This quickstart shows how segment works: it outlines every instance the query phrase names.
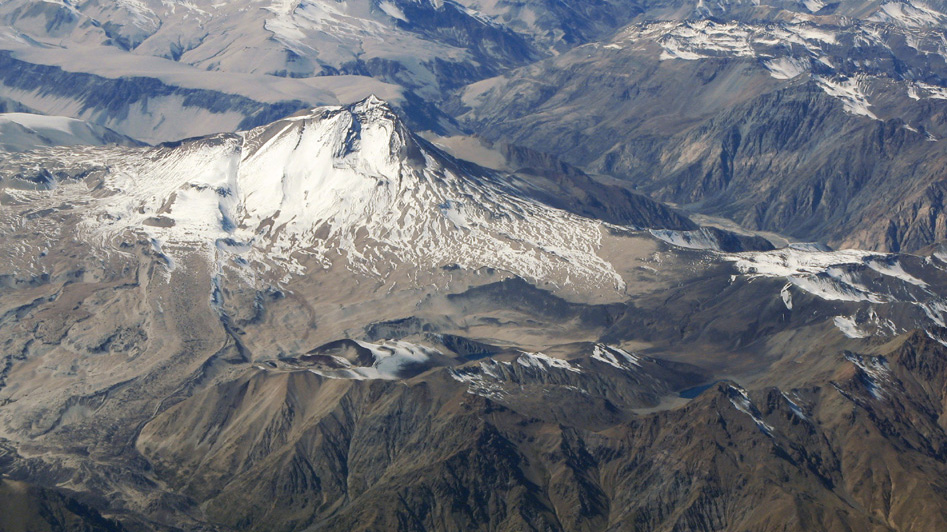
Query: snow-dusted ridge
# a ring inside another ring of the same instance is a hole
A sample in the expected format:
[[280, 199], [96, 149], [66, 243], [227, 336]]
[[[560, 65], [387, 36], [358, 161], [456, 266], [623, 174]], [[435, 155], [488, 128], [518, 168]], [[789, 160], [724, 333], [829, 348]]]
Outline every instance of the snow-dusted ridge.
[[[827, 300], [880, 303], [896, 300], [890, 294], [873, 291], [860, 279], [860, 271], [869, 270], [899, 282], [925, 289], [925, 282], [905, 272], [898, 259], [894, 256], [859, 250], [821, 251], [795, 247], [786, 248], [765, 252], [750, 252], [720, 255], [726, 260], [732, 261], [740, 272], [751, 277], [774, 277], [787, 279], [791, 285]], [[783, 295], [784, 301], [790, 296]]]
[[86, 145], [95, 146], [111, 144], [136, 145], [134, 141], [107, 128], [84, 121], [60, 116], [50, 116], [27, 113], [0, 113], [0, 151], [22, 151], [50, 146], [67, 146]]
[[[905, 270], [901, 256], [854, 249], [833, 251], [818, 244], [795, 243], [783, 248], [769, 251], [751, 251], [736, 253], [722, 253], [714, 240], [697, 238], [701, 233], [684, 234], [680, 232], [652, 231], [652, 235], [676, 247], [702, 250], [722, 260], [733, 263], [740, 275], [733, 275], [731, 282], [741, 276], [747, 279], [768, 278], [784, 279], [786, 283], [774, 296], [779, 298], [787, 311], [795, 309], [794, 293], [805, 293], [825, 301], [841, 304], [862, 304], [862, 310], [856, 314], [835, 316], [832, 323], [845, 336], [852, 339], [895, 335], [917, 327], [926, 327], [932, 324], [942, 327], [947, 323], [947, 301], [938, 290], [923, 279]], [[906, 319], [885, 315], [880, 309], [888, 305], [914, 306], [914, 318]], [[936, 276], [937, 265], [928, 268], [940, 252], [936, 252], [914, 266], [922, 274], [926, 271]]]
[[[893, 83], [903, 86], [906, 95], [915, 100], [943, 97], [946, 88], [926, 83], [920, 69], [909, 68], [893, 72], [882, 57], [897, 56], [896, 50], [905, 43], [916, 52], [931, 57], [947, 58], [947, 46], [941, 34], [947, 15], [917, 1], [884, 2], [860, 18], [835, 17], [831, 18], [814, 17], [797, 13], [790, 18], [763, 23], [727, 20], [727, 16], [689, 20], [672, 20], [635, 24], [620, 32], [604, 47], [610, 49], [632, 48], [657, 49], [661, 61], [696, 61], [727, 58], [754, 60], [776, 80], [810, 82], [841, 103], [846, 112], [879, 120], [878, 112], [872, 109], [876, 92]], [[825, 5], [821, 2], [805, 2], [806, 9], [816, 11]], [[849, 56], [853, 49], [867, 58], [854, 58]]]
[[516, 360], [517, 363], [526, 368], [532, 368], [544, 371], [554, 368], [581, 374], [581, 370], [565, 360], [548, 356], [541, 352], [529, 353], [523, 352]]

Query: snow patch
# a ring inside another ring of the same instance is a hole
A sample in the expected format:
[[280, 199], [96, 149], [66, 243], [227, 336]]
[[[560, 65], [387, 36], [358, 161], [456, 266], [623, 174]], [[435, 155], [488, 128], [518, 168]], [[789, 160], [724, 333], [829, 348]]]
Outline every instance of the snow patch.
[[860, 330], [853, 317], [849, 316], [836, 316], [833, 321], [835, 326], [848, 338], [859, 339], [867, 337], [871, 335], [861, 330]]
[[809, 61], [790, 57], [780, 57], [763, 62], [768, 71], [769, 70], [771, 76], [776, 79], [785, 80], [793, 79], [809, 71]]
[[792, 296], [790, 290], [792, 283], [788, 283], [780, 290], [780, 296], [785, 306], [788, 310], [792, 310], [793, 306], [792, 301]]
[[429, 362], [431, 358], [443, 355], [437, 350], [403, 341], [387, 341], [377, 344], [361, 341], [355, 341], [359, 346], [370, 351], [374, 359], [373, 365], [366, 367], [354, 365], [344, 358], [335, 356], [331, 357], [341, 369], [321, 370], [312, 369], [309, 371], [325, 377], [336, 379], [365, 380], [396, 380], [401, 378], [413, 367], [423, 366]]
[[576, 373], [581, 373], [581, 369], [574, 366], [569, 362], [565, 360], [551, 357], [540, 352], [530, 353], [523, 352], [516, 360], [516, 363], [524, 367], [538, 369], [544, 371], [554, 368], [568, 371]]
[[619, 348], [612, 347], [601, 344], [596, 344], [593, 349], [592, 359], [600, 361], [619, 369], [625, 370], [630, 369], [630, 366], [641, 366], [639, 357]]
[[855, 115], [865, 116], [875, 120], [880, 120], [877, 116], [869, 110], [870, 105], [864, 92], [867, 83], [865, 78], [861, 77], [830, 79], [820, 76], [815, 77], [818, 84], [823, 90], [827, 94], [839, 100], [842, 104], [845, 111]]

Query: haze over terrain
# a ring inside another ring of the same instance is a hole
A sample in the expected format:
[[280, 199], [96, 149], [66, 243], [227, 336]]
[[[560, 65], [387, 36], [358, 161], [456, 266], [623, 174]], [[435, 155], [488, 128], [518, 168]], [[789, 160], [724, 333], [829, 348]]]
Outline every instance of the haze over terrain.
[[940, 2], [683, 2], [503, 0], [193, 1], [8, 0], [0, 9], [0, 530], [938, 530], [947, 526], [947, 233], [943, 176], [947, 161], [947, 6]]

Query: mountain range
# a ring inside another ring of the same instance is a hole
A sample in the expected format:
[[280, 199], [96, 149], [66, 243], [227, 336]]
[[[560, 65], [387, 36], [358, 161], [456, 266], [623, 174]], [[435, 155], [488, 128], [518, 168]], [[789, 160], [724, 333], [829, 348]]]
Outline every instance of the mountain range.
[[[934, 504], [943, 454], [938, 358], [945, 355], [945, 257], [834, 251], [799, 244], [777, 249], [765, 240], [698, 226], [673, 210], [639, 200], [664, 216], [616, 225], [551, 206], [534, 196], [537, 182], [460, 161], [410, 131], [389, 105], [373, 97], [349, 106], [316, 108], [247, 132], [217, 135], [156, 147], [68, 147], [10, 154], [3, 168], [3, 342], [5, 353], [0, 414], [7, 475], [14, 481], [55, 488], [132, 529], [550, 528], [555, 529], [765, 528], [789, 515], [801, 530], [816, 522], [881, 529], [911, 525], [913, 504]], [[855, 459], [868, 441], [892, 456], [885, 480], [861, 481], [875, 466]], [[919, 467], [927, 475], [882, 504], [876, 501], [887, 482], [900, 482]], [[752, 513], [761, 498], [778, 497], [780, 512]], [[934, 526], [945, 517], [935, 511], [911, 526]]]
[[0, 5], [0, 528], [4, 530], [569, 530], [702, 531], [733, 530], [938, 530], [947, 526], [947, 232], [942, 186], [947, 5], [917, 2], [445, 1], [9, 1]]

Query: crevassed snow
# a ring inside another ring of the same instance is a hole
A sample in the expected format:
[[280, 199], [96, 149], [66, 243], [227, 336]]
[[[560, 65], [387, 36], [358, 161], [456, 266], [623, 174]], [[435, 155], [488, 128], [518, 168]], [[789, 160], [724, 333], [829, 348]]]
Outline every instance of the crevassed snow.
[[732, 260], [740, 271], [746, 274], [773, 277], [787, 277], [803, 274], [817, 274], [825, 271], [830, 267], [849, 264], [854, 265], [863, 264], [866, 258], [875, 256], [875, 253], [859, 250], [844, 250], [828, 252], [813, 251], [788, 247], [776, 250], [763, 252], [748, 252], [724, 255], [728, 260]]
[[823, 296], [827, 299], [882, 302], [887, 298], [873, 293], [856, 279], [846, 266], [864, 266], [884, 276], [896, 279], [923, 288], [927, 283], [905, 272], [900, 263], [892, 257], [861, 250], [845, 250], [824, 252], [791, 247], [767, 252], [749, 252], [721, 255], [733, 262], [742, 273], [755, 276], [788, 278], [789, 282], [807, 291]]
[[[732, 261], [741, 273], [750, 277], [786, 278], [787, 284], [780, 290], [780, 297], [787, 308], [792, 309], [794, 305], [790, 286], [828, 301], [860, 302], [874, 305], [896, 303], [912, 305], [936, 325], [944, 326], [947, 313], [947, 301], [932, 290], [926, 282], [906, 272], [895, 256], [857, 250], [823, 251], [791, 247], [772, 251], [719, 254], [726, 260]], [[851, 337], [862, 337], [873, 334], [882, 335], [898, 334], [906, 328], [879, 316], [874, 307], [868, 307], [868, 321], [857, 327], [852, 317], [842, 316], [835, 318], [834, 325]], [[865, 330], [866, 323], [872, 327]]]
[[679, 59], [692, 60], [721, 55], [750, 57], [755, 55], [749, 39], [753, 33], [747, 27], [737, 23], [718, 23], [708, 20], [690, 21], [666, 28], [664, 33], [658, 40], [664, 50], [661, 55], [661, 59]]
[[856, 281], [852, 275], [840, 269], [833, 268], [816, 275], [790, 276], [789, 281], [795, 286], [824, 300], [837, 301], [881, 303], [890, 300], [886, 297], [872, 292]]
[[865, 301], [880, 303], [891, 299], [885, 295], [874, 293], [860, 282], [850, 268], [864, 266], [882, 275], [922, 288], [927, 287], [927, 283], [907, 273], [894, 257], [861, 250], [819, 251], [791, 247], [767, 252], [749, 252], [721, 255], [733, 262], [742, 273], [753, 276], [782, 277], [797, 287], [826, 299], [848, 301]]
[[620, 45], [645, 40], [656, 41], [661, 47], [660, 60], [674, 59], [697, 60], [712, 57], [752, 57], [771, 58], [774, 50], [785, 49], [783, 53], [804, 54], [796, 60], [805, 60], [809, 57], [817, 59], [823, 56], [822, 45], [836, 43], [838, 38], [834, 30], [816, 25], [804, 20], [796, 20], [777, 25], [763, 25], [732, 22], [721, 23], [708, 19], [694, 21], [667, 21], [633, 26], [618, 34], [612, 44]]
[[372, 368], [381, 378], [390, 379], [397, 378], [406, 369], [413, 365], [420, 365], [426, 363], [431, 357], [440, 354], [437, 350], [402, 341], [394, 340], [376, 344], [360, 341], [356, 341], [360, 346], [369, 350], [375, 358]]
[[[761, 24], [734, 22], [722, 23], [707, 19], [696, 21], [668, 21], [634, 25], [617, 34], [610, 44], [626, 49], [640, 43], [655, 43], [660, 47], [659, 60], [701, 60], [718, 57], [739, 58], [754, 57], [776, 80], [791, 80], [813, 71], [812, 65], [817, 65], [818, 76], [812, 78], [825, 93], [841, 102], [844, 110], [852, 114], [878, 119], [871, 103], [871, 84], [876, 81], [887, 83], [887, 75], [873, 67], [878, 60], [869, 58], [852, 61], [863, 73], [842, 75], [834, 65], [832, 57], [838, 54], [837, 47], [852, 42], [856, 48], [889, 50], [894, 46], [893, 35], [881, 30], [885, 27], [869, 23], [846, 23], [841, 26], [828, 25], [814, 17], [798, 16], [790, 20]], [[919, 3], [889, 2], [880, 7], [872, 21], [896, 21], [902, 28], [894, 28], [896, 36], [903, 36], [908, 45], [922, 52], [947, 56], [947, 44], [928, 29], [947, 25], [947, 16]], [[947, 98], [947, 89], [911, 80], [910, 76], [903, 82], [912, 98]], [[808, 9], [817, 11], [825, 6], [822, 1], [814, 0], [806, 3]]]
[[[846, 250], [832, 251], [822, 245], [811, 243], [798, 243], [782, 249], [762, 252], [713, 253], [725, 260], [732, 261], [740, 273], [751, 278], [759, 277], [782, 278], [787, 281], [778, 294], [786, 309], [793, 310], [794, 304], [791, 290], [792, 286], [827, 301], [879, 304], [901, 302], [913, 305], [924, 313], [928, 319], [943, 327], [947, 313], [947, 302], [932, 291], [926, 282], [906, 272], [896, 256], [860, 250]], [[852, 337], [862, 337], [869, 334], [889, 335], [895, 334], [904, 329], [889, 320], [879, 318], [872, 307], [869, 311], [873, 327], [871, 333], [857, 332], [849, 318], [841, 317], [834, 322]], [[655, 237], [679, 247], [713, 250], [711, 239], [698, 239], [699, 232], [651, 231]], [[881, 282], [874, 274], [882, 276]]]
[[508, 395], [494, 374], [498, 373], [492, 369], [488, 370], [487, 368], [494, 364], [505, 364], [502, 362], [488, 361], [490, 362], [481, 362], [479, 370], [475, 367], [469, 368], [451, 368], [448, 370], [449, 374], [454, 380], [467, 385], [467, 393], [495, 400], [501, 400]]

